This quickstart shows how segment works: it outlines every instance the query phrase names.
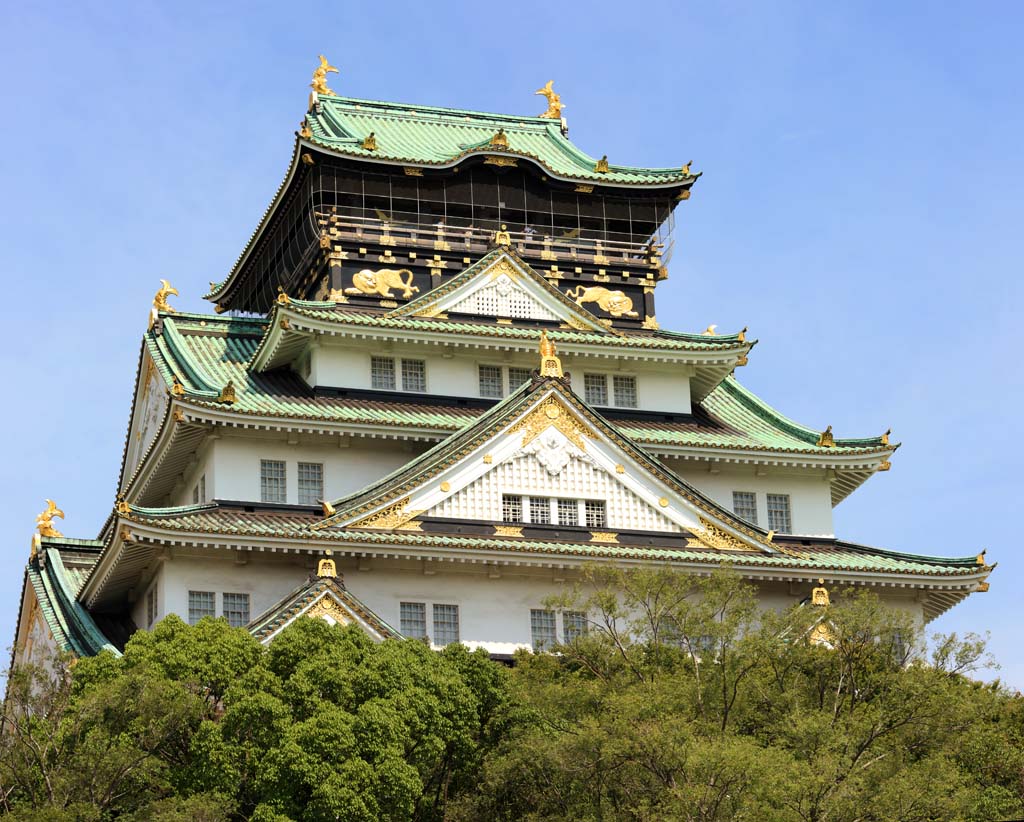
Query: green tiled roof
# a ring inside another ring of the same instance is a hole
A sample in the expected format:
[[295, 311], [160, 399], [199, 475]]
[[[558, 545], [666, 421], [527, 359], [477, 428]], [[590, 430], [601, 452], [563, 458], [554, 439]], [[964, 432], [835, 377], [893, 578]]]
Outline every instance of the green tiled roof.
[[[98, 550], [103, 544], [97, 541], [60, 538], [43, 539], [41, 554], [32, 559], [26, 569], [27, 578], [34, 590], [42, 613], [60, 650], [82, 656], [94, 655], [104, 649], [119, 653], [99, 628], [90, 613], [78, 602], [76, 598], [99, 556]], [[65, 552], [69, 561], [65, 564]]]
[[[562, 133], [560, 121], [532, 116], [508, 115], [319, 95], [319, 105], [306, 116], [312, 133], [310, 143], [353, 158], [428, 167], [450, 167], [466, 156], [499, 154], [531, 160], [555, 178], [623, 186], [680, 186], [692, 184], [698, 175], [683, 173], [682, 165], [672, 168], [640, 168], [610, 162], [607, 174], [594, 171], [598, 158], [582, 152]], [[507, 148], [491, 146], [491, 139], [502, 129], [509, 143]], [[377, 150], [364, 149], [361, 144], [371, 133], [375, 135]]]
[[[413, 394], [408, 402], [316, 395], [297, 374], [283, 368], [259, 374], [248, 367], [267, 329], [267, 321], [200, 315], [175, 314], [163, 317], [163, 334], [149, 333], [145, 341], [169, 387], [175, 374], [186, 388], [186, 402], [238, 413], [359, 425], [425, 429], [441, 435], [458, 431], [484, 413], [483, 409], [419, 403]], [[821, 455], [878, 453], [887, 450], [880, 437], [861, 439], [836, 439], [836, 448], [816, 446], [818, 432], [792, 422], [754, 396], [730, 376], [695, 407], [693, 417], [677, 423], [638, 416], [633, 420], [617, 415], [616, 428], [636, 443], [655, 446], [730, 449]], [[549, 334], [556, 343], [597, 341], [614, 344], [623, 338], [560, 329]], [[351, 313], [355, 322], [368, 322], [367, 317], [330, 306], [292, 302], [288, 309], [313, 315]], [[214, 402], [218, 392], [229, 380], [235, 386], [237, 401], [231, 407]], [[503, 326], [484, 326], [489, 332], [499, 328], [531, 340], [538, 338], [539, 330]], [[461, 324], [446, 321], [403, 319], [402, 323], [415, 323], [436, 328], [462, 328]], [[685, 345], [716, 345], [710, 341], [728, 339], [703, 337]], [[375, 323], [388, 322], [386, 317], [374, 316]]]
[[729, 564], [737, 567], [947, 576], [965, 576], [976, 575], [994, 566], [979, 566], [975, 557], [945, 558], [901, 553], [839, 541], [816, 541], [812, 546], [780, 542], [790, 552], [773, 554], [689, 548], [667, 548], [507, 537], [470, 536], [408, 531], [344, 529], [340, 530], [312, 529], [321, 516], [291, 512], [250, 512], [208, 504], [175, 509], [133, 509], [128, 519], [174, 531], [316, 541], [326, 548], [333, 544], [372, 544], [557, 555], [569, 557], [667, 561], [700, 564]]

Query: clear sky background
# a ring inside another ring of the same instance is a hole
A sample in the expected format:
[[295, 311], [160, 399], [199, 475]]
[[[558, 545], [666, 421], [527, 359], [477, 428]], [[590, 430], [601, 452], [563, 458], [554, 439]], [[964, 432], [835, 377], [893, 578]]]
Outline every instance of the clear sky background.
[[909, 552], [961, 556], [987, 549], [998, 567], [989, 593], [973, 595], [930, 626], [937, 631], [988, 631], [1004, 680], [1023, 689], [1021, 483], [1019, 407], [1024, 399], [1020, 338], [1024, 169], [1024, 6], [1017, 3], [665, 3], [447, 2], [214, 3], [14, 2], [0, 6], [0, 277], [0, 368], [7, 468], [0, 476], [0, 640], [11, 642], [35, 514], [53, 497], [66, 512], [65, 535], [93, 538], [113, 505], [141, 335], [160, 277], [180, 289], [178, 310], [211, 310], [201, 299], [209, 281], [224, 278], [285, 174], [319, 52], [342, 70], [329, 81], [341, 95], [532, 115], [545, 107], [533, 91], [554, 77], [575, 143], [590, 154], [637, 166], [692, 165], [705, 173], [677, 212], [676, 248], [668, 282], [658, 289], [658, 317], [664, 328], [698, 331], [715, 322], [724, 334], [746, 326], [759, 342], [739, 378], [796, 421], [843, 436], [875, 435], [890, 427], [902, 443], [891, 472], [876, 476], [836, 509], [836, 532], [843, 538]]

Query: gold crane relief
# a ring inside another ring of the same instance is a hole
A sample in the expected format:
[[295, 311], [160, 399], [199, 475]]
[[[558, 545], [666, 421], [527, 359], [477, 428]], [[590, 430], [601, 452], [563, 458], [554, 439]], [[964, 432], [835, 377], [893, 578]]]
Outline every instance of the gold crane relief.
[[601, 309], [609, 313], [613, 317], [638, 317], [638, 313], [633, 310], [633, 301], [620, 290], [612, 290], [599, 286], [587, 286], [580, 284], [573, 289], [569, 289], [564, 293], [579, 305], [595, 301]]
[[560, 119], [562, 110], [564, 107], [561, 102], [560, 95], [553, 90], [553, 80], [549, 80], [543, 87], [535, 92], [536, 95], [543, 95], [547, 99], [548, 109], [538, 117], [549, 119]]
[[408, 269], [381, 269], [376, 271], [365, 269], [353, 274], [353, 287], [345, 288], [345, 294], [354, 295], [377, 295], [383, 298], [393, 298], [397, 295], [392, 293], [391, 289], [401, 290], [403, 299], [408, 299], [415, 293], [420, 291], [419, 287], [413, 285], [413, 273]]

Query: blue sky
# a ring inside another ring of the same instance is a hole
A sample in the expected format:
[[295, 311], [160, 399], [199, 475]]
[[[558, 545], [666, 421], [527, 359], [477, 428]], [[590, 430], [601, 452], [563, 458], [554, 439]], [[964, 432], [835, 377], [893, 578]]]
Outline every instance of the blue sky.
[[693, 164], [705, 173], [677, 214], [676, 249], [668, 283], [658, 289], [658, 317], [664, 327], [683, 330], [748, 328], [759, 341], [740, 377], [748, 386], [793, 419], [844, 436], [874, 435], [890, 427], [903, 444], [889, 473], [877, 476], [835, 510], [838, 535], [865, 543], [925, 554], [966, 555], [985, 549], [998, 564], [989, 593], [971, 597], [930, 626], [937, 631], [988, 631], [1005, 681], [1024, 689], [1024, 645], [1018, 639], [1024, 558], [1016, 539], [1024, 494], [1017, 457], [1017, 411], [1024, 397], [1019, 351], [1024, 120], [1019, 81], [1024, 74], [1024, 7], [1010, 3], [551, 3], [337, 2], [324, 4], [87, 2], [3, 5], [0, 254], [3, 288], [0, 351], [8, 466], [2, 477], [0, 638], [11, 638], [34, 518], [50, 496], [67, 512], [66, 535], [94, 537], [113, 504], [140, 338], [153, 294], [164, 276], [181, 290], [178, 309], [210, 310], [199, 296], [232, 265], [284, 174], [319, 52], [342, 70], [330, 82], [339, 94], [530, 115], [544, 106], [532, 91], [554, 77], [575, 142], [591, 154], [642, 167]]

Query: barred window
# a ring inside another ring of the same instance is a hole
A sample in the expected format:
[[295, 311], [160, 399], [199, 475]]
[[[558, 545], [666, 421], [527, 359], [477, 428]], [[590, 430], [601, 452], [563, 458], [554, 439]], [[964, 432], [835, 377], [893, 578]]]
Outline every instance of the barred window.
[[735, 514], [752, 524], [757, 525], [757, 515], [756, 496], [754, 492], [747, 492], [733, 491], [733, 509]]
[[790, 496], [786, 494], [767, 494], [768, 520], [769, 528], [777, 532], [787, 534], [792, 533], [791, 511], [790, 504]]
[[586, 500], [584, 503], [586, 528], [602, 528], [606, 527], [606, 513], [605, 502], [602, 500]]
[[567, 644], [586, 635], [587, 631], [587, 620], [585, 612], [571, 611], [565, 611], [563, 615], [564, 639]]
[[400, 602], [400, 631], [406, 638], [421, 639], [427, 637], [426, 616], [426, 608], [425, 603], [415, 602]]
[[515, 495], [509, 495], [507, 494], [502, 496], [502, 518], [504, 523], [521, 523], [523, 520], [523, 510], [522, 497]]
[[512, 393], [523, 385], [531, 380], [532, 374], [531, 369], [527, 368], [513, 367], [509, 367], [508, 372], [509, 392]]
[[579, 514], [577, 501], [573, 499], [557, 499], [558, 525], [579, 526]]
[[615, 375], [613, 378], [613, 385], [615, 405], [619, 407], [624, 407], [633, 408], [637, 407], [637, 393], [636, 378], [632, 376], [627, 376]]
[[413, 359], [402, 359], [402, 383], [404, 391], [426, 393], [425, 361]]
[[433, 612], [434, 644], [441, 646], [459, 642], [459, 610], [457, 605], [443, 604], [434, 604]]
[[481, 397], [492, 398], [501, 398], [503, 395], [502, 371], [500, 366], [486, 365], [480, 365], [478, 370], [479, 376], [479, 392]]
[[317, 505], [324, 497], [323, 464], [298, 462], [298, 504], [303, 505]]
[[242, 627], [248, 624], [250, 620], [250, 595], [247, 593], [223, 593], [223, 615], [231, 626], [236, 627]]
[[261, 460], [261, 501], [267, 503], [277, 503], [282, 504], [287, 502], [286, 473], [286, 465], [284, 461], [274, 460]]
[[530, 497], [529, 502], [530, 522], [537, 524], [551, 524], [551, 502], [549, 498], [541, 497]]
[[151, 628], [156, 620], [158, 612], [158, 590], [157, 585], [155, 582], [150, 588], [147, 594], [146, 602], [147, 618], [147, 628]]
[[532, 642], [534, 651], [540, 651], [551, 647], [556, 644], [556, 617], [554, 612], [549, 610], [531, 609], [531, 626]]
[[371, 356], [371, 388], [381, 390], [394, 390], [396, 387], [395, 363], [393, 358], [387, 357]]
[[585, 399], [588, 404], [598, 406], [608, 406], [608, 396], [606, 375], [600, 374], [584, 374], [584, 379]]
[[215, 616], [216, 610], [216, 599], [215, 592], [201, 591], [188, 591], [188, 621], [190, 625], [194, 625], [199, 622], [202, 618]]

